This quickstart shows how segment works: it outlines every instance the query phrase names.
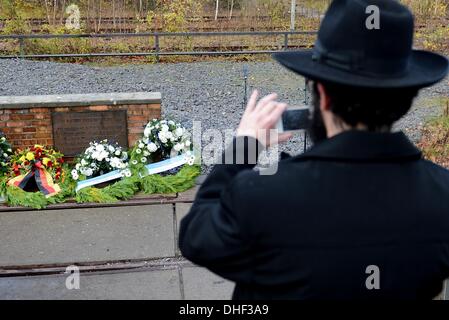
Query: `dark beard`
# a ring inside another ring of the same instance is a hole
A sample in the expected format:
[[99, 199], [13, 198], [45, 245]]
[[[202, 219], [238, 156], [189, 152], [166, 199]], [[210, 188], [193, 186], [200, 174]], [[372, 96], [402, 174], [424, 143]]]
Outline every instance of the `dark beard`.
[[317, 144], [327, 139], [327, 133], [322, 116], [320, 109], [320, 99], [318, 94], [315, 89], [312, 95], [312, 106], [313, 110], [311, 114], [311, 117], [309, 129], [307, 131], [313, 143]]

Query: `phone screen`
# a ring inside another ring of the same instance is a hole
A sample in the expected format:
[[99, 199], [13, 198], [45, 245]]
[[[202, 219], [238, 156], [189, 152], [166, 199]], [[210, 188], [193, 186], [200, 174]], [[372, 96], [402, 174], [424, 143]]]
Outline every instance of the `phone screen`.
[[294, 131], [307, 129], [309, 126], [309, 108], [305, 107], [298, 108], [290, 108], [285, 111], [282, 116], [283, 131]]

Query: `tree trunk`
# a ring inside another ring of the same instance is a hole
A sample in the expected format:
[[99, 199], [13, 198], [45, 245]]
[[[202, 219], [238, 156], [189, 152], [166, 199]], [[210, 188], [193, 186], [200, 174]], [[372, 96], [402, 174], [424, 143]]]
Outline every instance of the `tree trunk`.
[[291, 17], [290, 30], [293, 31], [295, 30], [296, 11], [296, 0], [292, 0], [291, 3]]
[[115, 4], [115, 0], [112, 0], [112, 7], [113, 23], [113, 28], [115, 32], [116, 30], [116, 17]]
[[216, 0], [216, 4], [215, 15], [215, 21], [218, 20], [218, 16], [219, 4], [219, 0]]
[[229, 20], [231, 20], [233, 15], [234, 0], [231, 0], [230, 10], [229, 15]]
[[49, 12], [48, 2], [46, 2], [50, 0], [44, 0], [43, 0], [44, 4], [45, 4], [47, 19], [48, 24], [51, 24], [50, 11]]
[[102, 12], [101, 0], [99, 0], [98, 13], [98, 23], [97, 32], [100, 32], [101, 26], [102, 14], [101, 10]]
[[56, 25], [56, 21], [57, 7], [57, 0], [54, 0], [53, 3], [53, 25]]
[[64, 16], [65, 12], [66, 0], [63, 0], [61, 11], [60, 24], [62, 25], [64, 22]]

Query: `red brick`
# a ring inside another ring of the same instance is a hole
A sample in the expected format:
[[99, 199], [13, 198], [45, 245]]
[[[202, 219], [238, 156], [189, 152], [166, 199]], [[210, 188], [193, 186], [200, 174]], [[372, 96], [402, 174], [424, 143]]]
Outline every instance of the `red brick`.
[[11, 120], [30, 120], [34, 119], [35, 116], [32, 114], [11, 114], [10, 117]]
[[48, 108], [31, 108], [31, 113], [49, 113], [50, 111], [50, 109]]
[[131, 122], [148, 122], [145, 120], [147, 120], [145, 116], [141, 115], [129, 115], [128, 117], [128, 121]]
[[25, 126], [25, 122], [21, 121], [8, 121], [7, 123], [7, 127], [23, 127]]
[[69, 108], [67, 107], [58, 107], [53, 109], [55, 110], [53, 111], [58, 112], [68, 112], [69, 110]]
[[99, 105], [101, 106], [92, 106], [88, 107], [89, 110], [94, 111], [105, 111], [109, 110], [109, 106], [103, 105]]
[[11, 109], [11, 114], [27, 114], [29, 113], [29, 109], [24, 109], [18, 108], [20, 109]]
[[50, 119], [50, 114], [46, 113], [38, 113], [40, 114], [35, 114], [35, 119], [41, 120], [42, 119]]
[[23, 132], [34, 132], [32, 133], [36, 132], [36, 128], [34, 127], [25, 127], [24, 129], [23, 127]]
[[133, 127], [128, 127], [128, 132], [129, 134], [136, 133], [143, 133], [144, 129], [145, 128]]

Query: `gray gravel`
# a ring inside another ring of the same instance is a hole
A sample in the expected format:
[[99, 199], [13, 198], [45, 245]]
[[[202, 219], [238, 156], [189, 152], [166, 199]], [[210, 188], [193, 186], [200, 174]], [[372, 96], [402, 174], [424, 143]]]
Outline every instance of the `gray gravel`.
[[[249, 82], [250, 88], [259, 88], [263, 94], [277, 92], [281, 99], [292, 105], [303, 102], [303, 79], [272, 62], [235, 63], [229, 62], [208, 62], [148, 65], [131, 65], [112, 67], [96, 67], [83, 65], [14, 60], [0, 60], [0, 95], [25, 95], [48, 94], [114, 92], [161, 91], [163, 99], [163, 114], [183, 123], [187, 127], [192, 127], [192, 120], [201, 121], [203, 129], [213, 128], [224, 129], [236, 127], [243, 110], [243, 66], [247, 65], [250, 73]], [[433, 87], [422, 91], [413, 109], [398, 125], [398, 129], [405, 130], [415, 142], [419, 139], [420, 126], [429, 118], [439, 114], [440, 108], [430, 99], [440, 96], [449, 96], [449, 88], [447, 79]], [[302, 150], [302, 136], [297, 136], [282, 149], [294, 154]]]

